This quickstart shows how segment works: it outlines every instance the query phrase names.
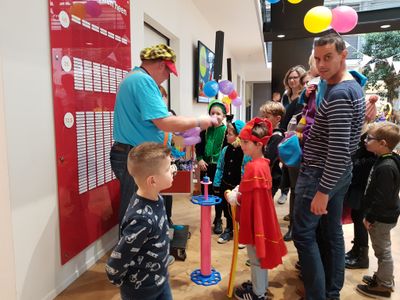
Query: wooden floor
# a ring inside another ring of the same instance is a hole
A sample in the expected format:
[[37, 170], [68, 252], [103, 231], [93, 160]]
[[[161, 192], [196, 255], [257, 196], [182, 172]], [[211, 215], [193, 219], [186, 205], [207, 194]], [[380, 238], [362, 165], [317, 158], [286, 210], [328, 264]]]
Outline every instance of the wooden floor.
[[[229, 299], [226, 295], [233, 242], [222, 245], [217, 243], [217, 235], [212, 235], [212, 266], [221, 273], [222, 279], [218, 285], [207, 287], [195, 285], [190, 279], [190, 273], [194, 270], [199, 268], [200, 255], [199, 251], [200, 243], [199, 225], [200, 211], [198, 206], [191, 204], [188, 198], [180, 197], [175, 197], [173, 207], [173, 220], [175, 224], [189, 224], [192, 238], [188, 241], [187, 257], [186, 261], [176, 261], [170, 268], [170, 280], [173, 296], [176, 300]], [[70, 299], [77, 300], [97, 300], [120, 299], [118, 289], [108, 283], [104, 270], [104, 265], [107, 257], [106, 255], [55, 299], [62, 300]], [[298, 273], [294, 267], [298, 257], [292, 241], [286, 244], [289, 252], [284, 260], [284, 264], [269, 273], [271, 291], [274, 295], [274, 299], [285, 299], [294, 300], [300, 298], [299, 294], [302, 289], [302, 283], [298, 278]], [[372, 274], [377, 265], [372, 249], [370, 249], [370, 270], [346, 270], [345, 284], [341, 294], [341, 300], [367, 299], [356, 292], [355, 288], [364, 274]], [[393, 255], [395, 262], [395, 278], [396, 286], [400, 287], [400, 269], [399, 265], [400, 259], [400, 228], [398, 225], [392, 232]], [[250, 269], [245, 264], [246, 258], [246, 249], [239, 250], [238, 265], [236, 279], [237, 284], [250, 279]], [[287, 231], [287, 222], [281, 220], [288, 210], [288, 203], [276, 207], [283, 234]], [[350, 242], [352, 238], [352, 225], [345, 225], [344, 228], [347, 251], [350, 246]], [[390, 299], [400, 299], [400, 291], [395, 291]]]

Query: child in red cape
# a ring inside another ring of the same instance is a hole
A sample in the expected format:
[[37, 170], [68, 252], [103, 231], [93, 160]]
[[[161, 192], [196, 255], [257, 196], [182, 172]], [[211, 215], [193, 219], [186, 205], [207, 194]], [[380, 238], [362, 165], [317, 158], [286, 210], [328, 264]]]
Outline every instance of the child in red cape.
[[263, 147], [268, 141], [272, 133], [272, 124], [268, 119], [254, 118], [246, 124], [240, 133], [241, 145], [244, 154], [251, 156], [252, 160], [247, 163], [240, 185], [233, 190], [227, 193], [227, 198], [231, 205], [237, 205], [237, 217], [240, 226], [239, 235], [239, 243], [246, 244], [249, 258], [251, 265], [251, 283], [245, 283], [235, 290], [235, 295], [236, 299], [268, 299], [266, 294], [268, 286], [268, 269], [272, 269], [282, 263], [282, 258], [287, 252], [285, 244], [283, 240], [272, 197], [272, 180], [269, 165], [269, 160], [263, 157]]

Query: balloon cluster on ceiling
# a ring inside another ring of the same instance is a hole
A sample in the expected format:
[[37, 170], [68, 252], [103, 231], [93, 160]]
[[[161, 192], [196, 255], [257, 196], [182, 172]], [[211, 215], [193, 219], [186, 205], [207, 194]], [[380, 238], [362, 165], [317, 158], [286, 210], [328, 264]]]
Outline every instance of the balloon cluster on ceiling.
[[[317, 6], [310, 9], [306, 14], [304, 18], [304, 26], [306, 30], [312, 33], [319, 33], [331, 28], [340, 33], [346, 33], [352, 30], [357, 25], [358, 19], [358, 14], [352, 7], [343, 5], [335, 8], [331, 10], [327, 7], [323, 6]], [[298, 4], [303, 0], [286, 0], [292, 4]], [[271, 4], [275, 4], [281, 1], [279, 0], [266, 0]]]

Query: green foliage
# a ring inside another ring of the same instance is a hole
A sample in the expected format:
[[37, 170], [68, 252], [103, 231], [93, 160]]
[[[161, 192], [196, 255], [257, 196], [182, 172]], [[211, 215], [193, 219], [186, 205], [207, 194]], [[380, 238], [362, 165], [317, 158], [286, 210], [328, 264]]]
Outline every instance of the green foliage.
[[362, 52], [374, 58], [371, 62], [376, 62], [375, 72], [372, 72], [370, 67], [366, 67], [363, 73], [368, 77], [368, 86], [379, 90], [381, 85], [378, 81], [380, 80], [384, 82], [388, 93], [382, 93], [381, 96], [387, 97], [388, 101], [393, 102], [397, 95], [396, 90], [400, 85], [400, 75], [396, 75], [394, 68], [387, 63], [385, 59], [392, 56], [399, 54], [398, 56], [394, 57], [395, 61], [400, 59], [400, 35], [400, 31], [392, 31], [388, 32], [383, 32], [366, 34]]

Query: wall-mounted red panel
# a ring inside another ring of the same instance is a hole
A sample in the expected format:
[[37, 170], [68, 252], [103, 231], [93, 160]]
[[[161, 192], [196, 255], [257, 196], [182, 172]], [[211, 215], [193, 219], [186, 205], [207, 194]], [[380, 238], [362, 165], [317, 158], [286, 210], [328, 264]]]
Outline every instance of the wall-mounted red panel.
[[109, 160], [109, 152], [113, 141], [112, 134], [113, 111], [117, 89], [121, 80], [129, 71], [131, 67], [130, 20], [129, 0], [69, 1], [49, 0], [52, 74], [56, 144], [60, 228], [61, 250], [61, 262], [64, 264], [114, 226], [117, 222], [119, 202], [119, 184], [112, 171]]

